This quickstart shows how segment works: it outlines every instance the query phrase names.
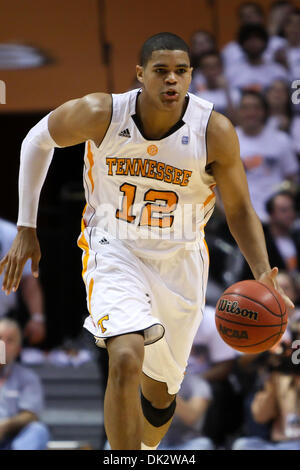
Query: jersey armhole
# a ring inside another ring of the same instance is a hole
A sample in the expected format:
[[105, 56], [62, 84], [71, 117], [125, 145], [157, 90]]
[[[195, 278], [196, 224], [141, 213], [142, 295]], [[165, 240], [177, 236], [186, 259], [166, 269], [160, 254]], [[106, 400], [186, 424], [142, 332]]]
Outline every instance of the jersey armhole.
[[112, 121], [114, 112], [114, 104], [113, 99], [113, 95], [111, 92], [111, 101], [112, 99], [111, 106], [111, 114], [109, 123], [104, 135], [101, 141], [97, 147], [96, 142], [95, 144], [94, 140], [90, 140], [98, 151], [106, 138], [109, 130], [111, 126]]

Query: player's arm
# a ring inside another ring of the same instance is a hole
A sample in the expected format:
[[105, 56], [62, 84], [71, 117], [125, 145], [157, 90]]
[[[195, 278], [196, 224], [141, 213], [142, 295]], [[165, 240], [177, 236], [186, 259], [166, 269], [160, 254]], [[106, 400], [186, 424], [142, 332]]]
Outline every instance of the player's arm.
[[97, 146], [101, 142], [109, 125], [112, 110], [110, 94], [95, 93], [76, 100], [72, 100], [62, 105], [46, 116], [30, 130], [22, 143], [21, 152], [19, 178], [19, 197], [18, 232], [10, 250], [0, 263], [0, 275], [6, 266], [2, 288], [8, 294], [18, 288], [25, 263], [30, 257], [32, 260], [32, 274], [38, 278], [38, 266], [41, 255], [39, 244], [36, 233], [36, 223], [40, 193], [52, 159], [55, 147], [65, 147], [75, 145], [88, 140], [94, 140]]
[[293, 306], [292, 302], [287, 298], [279, 288], [276, 281], [276, 276], [278, 272], [277, 268], [271, 269], [266, 248], [265, 239], [261, 223], [251, 203], [245, 171], [240, 156], [239, 141], [234, 128], [230, 121], [224, 116], [213, 111], [208, 124], [207, 135], [208, 163], [210, 166], [219, 190], [220, 195], [223, 203], [228, 226], [240, 249], [250, 267], [255, 279], [260, 280], [274, 287], [280, 291], [289, 307]]

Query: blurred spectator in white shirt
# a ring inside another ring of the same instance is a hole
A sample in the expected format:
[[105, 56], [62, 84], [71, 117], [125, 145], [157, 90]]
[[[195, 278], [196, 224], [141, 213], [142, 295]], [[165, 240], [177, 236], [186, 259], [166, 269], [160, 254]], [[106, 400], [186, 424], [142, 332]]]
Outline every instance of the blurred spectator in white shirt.
[[22, 366], [16, 361], [21, 350], [22, 336], [18, 324], [13, 320], [5, 318], [0, 318], [0, 338], [5, 344], [6, 358], [6, 364], [0, 366], [0, 450], [45, 450], [49, 439], [49, 432], [47, 427], [41, 422], [39, 417], [44, 407], [44, 396], [42, 386], [39, 378], [35, 372]]
[[293, 6], [290, 1], [286, 0], [276, 0], [272, 2], [269, 10], [267, 23], [268, 35], [278, 37], [282, 36], [283, 30], [283, 26], [285, 22], [287, 17], [291, 12], [293, 10]]
[[299, 140], [300, 132], [300, 116], [295, 116], [292, 121], [291, 126], [291, 135], [293, 142], [294, 151], [298, 154], [300, 154], [300, 138]]
[[225, 72], [228, 80], [231, 86], [241, 89], [252, 89], [258, 91], [262, 91], [269, 86], [275, 79], [282, 79], [288, 81], [288, 73], [284, 67], [274, 62], [269, 62], [264, 59], [263, 54], [266, 49], [268, 42], [268, 35], [264, 27], [256, 24], [257, 25], [246, 25], [241, 28], [238, 35], [238, 41], [246, 56], [246, 62], [235, 64], [225, 66]]
[[[254, 2], [247, 2], [240, 5], [237, 11], [237, 15], [240, 28], [246, 25], [251, 25], [255, 24], [264, 25], [264, 13], [261, 6]], [[232, 41], [226, 44], [222, 50], [222, 55], [226, 68], [237, 63], [245, 63], [247, 60], [246, 55], [238, 41]], [[267, 46], [264, 52], [264, 58], [270, 58], [274, 50], [284, 44], [284, 39], [278, 36], [273, 36], [273, 33], [270, 33]]]
[[299, 137], [300, 133], [300, 116], [293, 114], [293, 107], [291, 97], [291, 89], [283, 80], [277, 80], [266, 90], [266, 97], [269, 108], [269, 117], [267, 123], [271, 128], [281, 130], [289, 133], [292, 139], [293, 148], [295, 153], [300, 154], [300, 141]]
[[[237, 15], [239, 23], [239, 27], [250, 24], [259, 24], [263, 25], [264, 21], [264, 14], [262, 9], [260, 5], [254, 2], [248, 2], [240, 5], [237, 11]], [[222, 51], [222, 56], [224, 61], [224, 65], [227, 67], [237, 63], [242, 63], [246, 61], [245, 55], [240, 45], [237, 41], [232, 41], [225, 45]]]
[[216, 51], [212, 51], [204, 54], [201, 56], [199, 64], [199, 68], [205, 80], [202, 89], [199, 88], [196, 92], [196, 95], [213, 103], [214, 105], [214, 110], [226, 115], [233, 121], [235, 121], [234, 114], [236, 108], [239, 103], [240, 97], [240, 92], [236, 89], [230, 88], [228, 83], [223, 73], [223, 67], [221, 55]]
[[281, 131], [273, 129], [266, 125], [268, 114], [268, 109], [266, 101], [262, 95], [253, 91], [245, 91], [242, 96], [239, 109], [239, 126], [236, 130], [239, 138], [241, 155], [246, 171], [250, 194], [253, 206], [262, 221], [267, 221], [267, 216], [265, 206], [266, 201], [277, 191], [284, 180], [296, 182], [298, 178], [298, 163], [292, 146], [292, 142], [289, 136], [285, 133]]
[[[24, 335], [30, 345], [36, 345], [44, 341], [46, 333], [44, 310], [44, 300], [41, 285], [38, 279], [34, 278], [31, 272], [30, 262], [28, 261], [25, 265], [20, 285], [20, 292], [24, 303], [29, 313], [30, 317], [25, 326]], [[0, 218], [0, 259], [2, 259], [8, 251], [16, 235], [17, 231], [16, 226], [10, 222]], [[18, 294], [12, 291], [8, 297], [0, 288], [0, 318], [14, 312], [13, 317], [20, 323], [22, 323], [18, 315]], [[0, 284], [2, 287], [4, 273], [0, 277]]]
[[275, 80], [266, 91], [266, 99], [268, 104], [269, 110], [269, 117], [267, 123], [270, 126], [274, 129], [281, 130], [289, 133], [292, 121], [292, 106], [290, 92], [290, 88], [286, 82], [281, 80]]
[[291, 81], [295, 80], [300, 78], [300, 9], [293, 9], [289, 14], [286, 19], [283, 25], [283, 32], [284, 38], [282, 44], [278, 44], [276, 48], [272, 52], [270, 55], [270, 59], [279, 63], [285, 67], [289, 72], [289, 77]]

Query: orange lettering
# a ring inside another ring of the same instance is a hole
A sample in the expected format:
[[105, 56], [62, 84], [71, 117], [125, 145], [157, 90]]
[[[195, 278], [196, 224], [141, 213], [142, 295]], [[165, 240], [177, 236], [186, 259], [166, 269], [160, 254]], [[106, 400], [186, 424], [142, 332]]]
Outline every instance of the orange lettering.
[[108, 175], [113, 175], [112, 166], [116, 164], [116, 158], [112, 158], [108, 157], [106, 159], [106, 165], [107, 163], [109, 168], [108, 171]]

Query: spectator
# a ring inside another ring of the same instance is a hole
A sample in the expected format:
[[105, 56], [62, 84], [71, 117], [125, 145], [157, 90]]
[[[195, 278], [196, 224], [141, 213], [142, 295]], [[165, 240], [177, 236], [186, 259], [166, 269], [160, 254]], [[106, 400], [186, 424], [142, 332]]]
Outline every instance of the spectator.
[[[254, 2], [248, 2], [240, 5], [237, 11], [237, 14], [239, 23], [239, 27], [246, 25], [259, 24], [263, 25], [264, 21], [264, 14], [262, 9], [260, 5]], [[222, 55], [224, 62], [225, 67], [227, 68], [238, 63], [244, 63], [246, 60], [245, 54], [239, 43], [236, 41], [231, 41], [224, 47], [222, 51]]]
[[[296, 217], [294, 196], [289, 191], [280, 191], [274, 195], [267, 201], [266, 206], [269, 217], [269, 222], [263, 225], [265, 235], [267, 250], [271, 265], [276, 266], [281, 270], [286, 271], [294, 276], [300, 267], [300, 234], [298, 230], [293, 230], [293, 225], [295, 221]], [[248, 278], [252, 277], [251, 272], [245, 267], [243, 278]]]
[[283, 132], [271, 129], [266, 124], [268, 113], [268, 109], [267, 104], [262, 95], [253, 91], [248, 91], [243, 93], [240, 104], [239, 111], [239, 120], [240, 126], [236, 128], [239, 139], [241, 156], [246, 170], [251, 199], [254, 207], [258, 215], [262, 221], [267, 221], [267, 216], [265, 205], [266, 201], [274, 194], [285, 179], [291, 181], [297, 181], [298, 177], [298, 163], [292, 147], [292, 142], [288, 135]]
[[283, 26], [288, 16], [293, 9], [293, 5], [289, 1], [285, 0], [276, 0], [271, 3], [268, 19], [268, 25], [267, 27], [269, 36], [280, 37], [283, 35]]
[[202, 56], [199, 63], [200, 64], [199, 68], [205, 80], [205, 84], [202, 90], [197, 92], [196, 95], [209, 101], [213, 102], [215, 110], [226, 115], [234, 121], [235, 109], [239, 102], [240, 94], [237, 89], [230, 89], [227, 81], [223, 74], [223, 69], [222, 60], [220, 54], [215, 51], [204, 53]]
[[[294, 278], [289, 273], [281, 270], [278, 274], [277, 279], [278, 284], [281, 288], [289, 297], [296, 306], [298, 300], [297, 291], [297, 285]], [[288, 324], [286, 330], [284, 334], [278, 343], [279, 344], [282, 342], [289, 344], [292, 340], [293, 334], [292, 330], [294, 321], [299, 317], [300, 311], [297, 305], [294, 309], [288, 308]], [[274, 350], [276, 350], [277, 345], [276, 343]]]
[[299, 137], [300, 133], [300, 116], [295, 116], [292, 121], [291, 126], [291, 136], [293, 144], [293, 148], [294, 150], [298, 155], [299, 157], [300, 153], [300, 141]]
[[[30, 318], [25, 327], [24, 335], [30, 345], [36, 345], [44, 341], [46, 333], [43, 301], [43, 294], [39, 280], [32, 276], [29, 261], [28, 261], [25, 266], [21, 283], [20, 285], [22, 298], [29, 313]], [[13, 292], [8, 296], [5, 295], [4, 291], [0, 290], [0, 318], [4, 316], [10, 315], [22, 323], [18, 308], [18, 301], [17, 294]], [[5, 220], [0, 218], [0, 260], [6, 254], [14, 239], [17, 231], [15, 225]], [[0, 277], [1, 285], [3, 280], [3, 273]]]
[[[240, 5], [238, 9], [238, 16], [239, 28], [248, 25], [264, 25], [264, 13], [260, 5], [254, 2], [248, 2]], [[243, 63], [247, 61], [246, 55], [238, 41], [231, 41], [222, 49], [222, 56], [224, 61], [224, 65], [228, 68], [232, 65]], [[273, 56], [274, 50], [284, 45], [285, 41], [282, 37], [278, 36], [277, 33], [273, 33], [275, 20], [272, 21], [272, 27], [268, 28], [269, 32], [269, 37], [267, 46], [264, 52], [264, 59], [269, 60]], [[277, 20], [276, 25], [279, 24]]]
[[285, 67], [289, 70], [289, 76], [291, 81], [299, 79], [300, 69], [300, 9], [293, 9], [287, 17], [283, 26], [283, 32], [285, 40], [282, 44], [278, 44], [276, 48], [274, 48], [273, 52], [270, 56], [271, 59], [276, 61]]
[[[300, 264], [300, 233], [293, 231], [293, 224], [296, 218], [295, 204], [293, 195], [287, 191], [281, 191], [272, 197], [267, 203], [266, 207], [270, 218], [268, 225], [265, 230], [266, 238], [266, 242], [269, 247], [269, 257], [271, 261], [273, 258], [273, 264], [291, 273], [299, 270]], [[277, 262], [274, 261], [277, 257]]]
[[174, 418], [168, 431], [157, 450], [213, 450], [214, 446], [212, 442], [209, 438], [203, 437], [202, 430], [204, 419], [206, 412], [212, 397], [210, 387], [208, 383], [196, 374], [191, 371], [188, 366], [179, 394], [176, 398], [176, 406]]
[[6, 352], [6, 364], [0, 366], [0, 450], [42, 450], [46, 448], [49, 437], [49, 433], [45, 425], [38, 421], [38, 417], [43, 408], [43, 395], [41, 385], [39, 379], [34, 372], [27, 369], [15, 362], [21, 350], [21, 332], [16, 321], [9, 319], [3, 317], [0, 321], [0, 339], [5, 342]]
[[270, 438], [266, 439], [259, 437], [245, 437], [237, 439], [233, 445], [233, 450], [300, 450], [300, 375], [291, 371], [283, 373], [278, 371], [274, 371], [265, 379], [263, 390], [257, 392], [251, 404], [251, 411], [254, 419], [257, 423], [262, 424], [271, 423], [271, 431]]
[[210, 33], [206, 31], [202, 30], [198, 30], [192, 35], [190, 43], [190, 49], [191, 65], [193, 69], [192, 81], [190, 87], [190, 92], [195, 93], [202, 90], [205, 85], [205, 79], [202, 74], [199, 68], [200, 60], [202, 55], [212, 51], [216, 49], [216, 44], [214, 36]]
[[214, 36], [210, 33], [206, 31], [202, 30], [197, 30], [199, 31], [194, 32], [191, 38], [190, 44], [191, 67], [196, 68], [199, 66], [199, 60], [202, 56], [204, 54], [211, 51], [216, 49], [216, 44]]
[[269, 118], [267, 124], [271, 126], [274, 129], [280, 130], [284, 131], [288, 133], [290, 129], [292, 120], [292, 104], [290, 94], [290, 88], [285, 81], [279, 80], [275, 80], [271, 85], [266, 91], [266, 99], [268, 104], [269, 110]]
[[288, 74], [284, 67], [274, 62], [268, 62], [264, 59], [263, 54], [266, 49], [268, 42], [268, 35], [264, 27], [256, 24], [257, 25], [246, 25], [241, 28], [238, 35], [238, 41], [245, 54], [246, 58], [244, 63], [233, 64], [225, 67], [226, 75], [232, 87], [238, 88], [241, 90], [246, 89], [250, 89], [258, 91], [262, 91], [270, 85], [275, 79], [282, 79], [288, 81]]

